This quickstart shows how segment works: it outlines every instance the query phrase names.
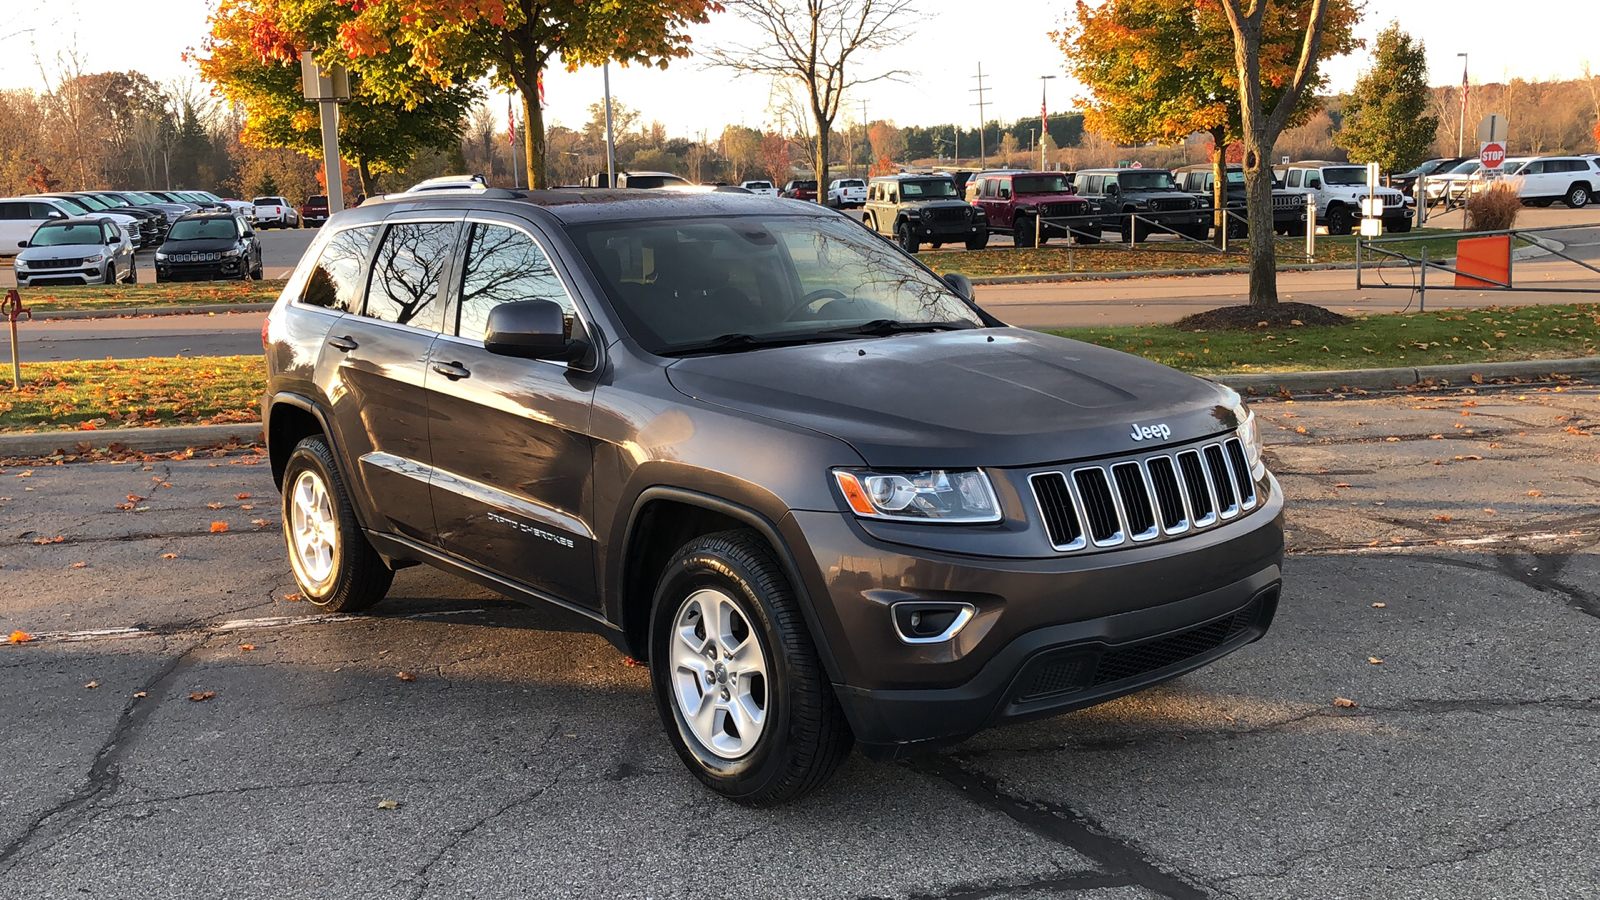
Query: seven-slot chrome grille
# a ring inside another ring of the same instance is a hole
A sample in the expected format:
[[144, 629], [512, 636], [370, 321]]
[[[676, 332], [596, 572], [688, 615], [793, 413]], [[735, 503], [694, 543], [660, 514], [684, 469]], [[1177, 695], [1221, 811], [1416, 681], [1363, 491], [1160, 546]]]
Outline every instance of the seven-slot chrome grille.
[[1241, 441], [1234, 436], [1140, 457], [1073, 466], [1032, 474], [1029, 479], [1052, 545], [1060, 552], [1105, 549], [1173, 538], [1229, 521], [1257, 507], [1259, 498]]

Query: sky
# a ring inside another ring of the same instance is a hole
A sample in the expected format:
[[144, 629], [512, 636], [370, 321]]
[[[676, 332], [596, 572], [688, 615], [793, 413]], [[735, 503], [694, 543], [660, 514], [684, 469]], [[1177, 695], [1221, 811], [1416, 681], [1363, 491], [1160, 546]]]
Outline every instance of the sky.
[[[969, 0], [924, 0], [916, 5], [923, 19], [904, 26], [891, 47], [859, 62], [863, 74], [899, 69], [914, 73], [900, 82], [880, 82], [855, 92], [842, 119], [859, 122], [864, 99], [868, 121], [887, 119], [903, 126], [979, 121], [977, 73], [982, 64], [986, 119], [1008, 121], [1039, 113], [1042, 88], [1048, 88], [1051, 112], [1071, 110], [1081, 89], [1064, 75], [1059, 49], [1049, 38], [1074, 4], [1069, 0], [993, 0], [978, 18]], [[159, 81], [196, 77], [181, 55], [204, 40], [208, 10], [206, 0], [173, 0], [131, 5], [124, 0], [2, 0], [8, 14], [0, 19], [0, 88], [43, 88], [61, 72], [60, 55], [76, 50], [85, 72], [137, 69]], [[1464, 14], [1460, 0], [1369, 0], [1360, 35], [1370, 41], [1392, 19], [1427, 44], [1431, 84], [1459, 84], [1463, 52], [1467, 52], [1472, 82], [1579, 77], [1584, 62], [1600, 63], [1593, 29], [1552, 28], [1549, 15], [1495, 15], [1489, 28], [1481, 17]], [[668, 70], [611, 66], [612, 96], [641, 113], [643, 121], [661, 120], [672, 137], [716, 136], [727, 123], [759, 127], [770, 122], [770, 81], [712, 70], [693, 58], [674, 62]], [[571, 73], [558, 69], [546, 76], [546, 122], [578, 127], [588, 118], [587, 106], [602, 98], [602, 75], [596, 68]], [[696, 46], [711, 46], [749, 36], [730, 13], [690, 30]], [[1365, 50], [1328, 64], [1332, 91], [1347, 90], [1368, 64]], [[492, 94], [490, 105], [503, 120], [507, 98]], [[1058, 75], [1046, 86], [1039, 76]]]

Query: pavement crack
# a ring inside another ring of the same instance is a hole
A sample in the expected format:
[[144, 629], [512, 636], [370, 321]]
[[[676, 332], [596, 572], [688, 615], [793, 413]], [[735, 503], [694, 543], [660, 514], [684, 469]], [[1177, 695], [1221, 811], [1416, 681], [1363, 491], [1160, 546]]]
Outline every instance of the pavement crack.
[[1210, 895], [1205, 889], [1180, 876], [1165, 871], [1134, 845], [1111, 836], [1106, 828], [1083, 814], [1062, 805], [1026, 799], [1004, 793], [995, 781], [964, 768], [947, 756], [927, 756], [908, 761], [905, 765], [912, 770], [944, 782], [960, 791], [981, 807], [1002, 814], [1038, 836], [1071, 849], [1106, 867], [1111, 873], [1126, 876], [1128, 884], [1138, 886], [1172, 900], [1207, 900]]
[[409, 884], [413, 889], [412, 900], [418, 900], [426, 894], [430, 886], [430, 874], [432, 869], [452, 850], [461, 844], [483, 827], [516, 807], [533, 801], [558, 783], [559, 777], [552, 779], [538, 787], [506, 802], [474, 820], [463, 829], [456, 832], [434, 853], [427, 858], [414, 874], [394, 886], [399, 887]]
[[49, 841], [56, 836], [84, 810], [101, 798], [115, 794], [120, 785], [121, 765], [137, 746], [144, 727], [179, 677], [198, 661], [195, 652], [207, 643], [202, 640], [191, 644], [167, 661], [128, 702], [107, 739], [97, 751], [83, 785], [56, 805], [34, 817], [22, 834], [0, 851], [0, 876], [6, 875], [20, 862], [22, 854], [37, 841]]
[[[907, 895], [905, 900], [973, 900], [1029, 894], [1044, 891], [1079, 891], [1136, 886], [1137, 882], [1126, 874], [1109, 874], [1092, 871], [1078, 871], [1053, 874], [1030, 879], [1002, 881], [984, 885], [965, 883], [954, 885], [936, 893], [915, 892]], [[858, 900], [884, 900], [883, 895], [862, 895]]]

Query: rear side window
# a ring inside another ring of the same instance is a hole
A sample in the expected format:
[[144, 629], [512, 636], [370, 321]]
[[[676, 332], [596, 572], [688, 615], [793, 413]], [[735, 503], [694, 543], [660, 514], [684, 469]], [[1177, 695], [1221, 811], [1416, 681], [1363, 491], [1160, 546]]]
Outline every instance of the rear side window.
[[570, 317], [573, 310], [572, 302], [546, 254], [527, 234], [507, 226], [477, 223], [472, 226], [464, 272], [456, 333], [462, 337], [475, 340], [483, 339], [489, 312], [497, 305], [511, 301], [542, 299], [558, 303]]
[[363, 315], [378, 320], [438, 331], [440, 283], [451, 259], [457, 228], [456, 223], [406, 222], [390, 225], [374, 258]]
[[373, 238], [377, 231], [377, 226], [365, 226], [342, 231], [332, 237], [324, 248], [308, 279], [299, 301], [304, 304], [346, 312], [359, 308], [361, 295], [361, 270]]

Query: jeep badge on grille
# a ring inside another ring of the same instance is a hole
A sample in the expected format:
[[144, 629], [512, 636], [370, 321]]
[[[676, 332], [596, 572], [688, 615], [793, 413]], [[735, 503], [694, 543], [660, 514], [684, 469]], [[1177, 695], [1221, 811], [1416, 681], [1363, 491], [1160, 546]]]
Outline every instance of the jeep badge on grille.
[[1142, 441], [1159, 437], [1163, 440], [1170, 439], [1172, 431], [1165, 423], [1151, 426], [1132, 425], [1131, 438], [1136, 441]]

